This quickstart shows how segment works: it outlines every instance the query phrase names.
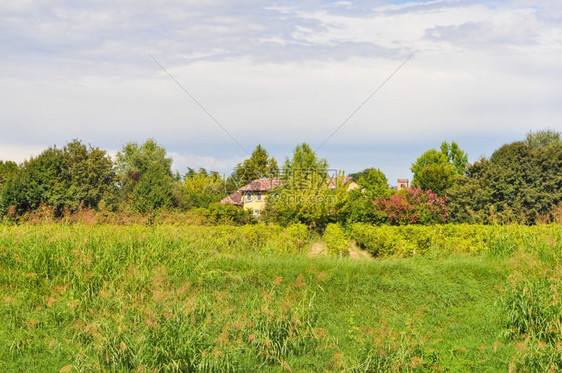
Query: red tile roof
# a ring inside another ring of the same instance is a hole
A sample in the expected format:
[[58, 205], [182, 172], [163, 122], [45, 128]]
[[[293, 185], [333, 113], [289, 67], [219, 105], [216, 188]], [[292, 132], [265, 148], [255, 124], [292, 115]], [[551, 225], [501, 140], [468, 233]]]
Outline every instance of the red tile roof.
[[354, 178], [347, 176], [342, 178], [331, 177], [329, 180], [329, 189], [332, 190], [336, 189], [337, 185], [337, 181], [341, 180], [342, 181], [342, 185], [345, 185], [354, 180], [352, 179]]
[[[263, 178], [254, 180], [248, 184], [236, 191], [220, 201], [221, 204], [229, 203], [235, 205], [243, 205], [242, 198], [242, 193], [250, 191], [254, 192], [263, 191], [268, 191], [278, 186], [282, 185], [282, 181], [277, 178]], [[329, 178], [329, 189], [332, 190], [336, 189], [337, 185], [337, 178], [331, 177], [333, 178]], [[344, 186], [350, 182], [353, 181], [352, 177], [344, 177], [342, 180]]]
[[268, 191], [275, 187], [282, 185], [282, 180], [275, 178], [263, 178], [254, 180], [245, 186], [238, 190], [242, 192], [253, 191]]
[[242, 200], [242, 192], [238, 190], [226, 197], [220, 201], [221, 204], [225, 204], [227, 203], [235, 205], [243, 205]]

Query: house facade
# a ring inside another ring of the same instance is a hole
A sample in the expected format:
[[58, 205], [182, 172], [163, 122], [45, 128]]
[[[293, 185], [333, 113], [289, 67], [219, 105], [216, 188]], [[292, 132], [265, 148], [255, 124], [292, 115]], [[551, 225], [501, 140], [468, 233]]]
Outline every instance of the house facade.
[[[264, 178], [254, 180], [251, 182], [220, 201], [220, 203], [226, 203], [241, 206], [246, 210], [251, 210], [254, 216], [259, 216], [266, 207], [267, 203], [267, 194], [274, 188], [280, 186], [283, 184], [281, 180], [277, 178]], [[359, 188], [359, 185], [350, 177], [345, 177], [343, 180], [343, 185], [347, 185], [346, 190], [349, 191]], [[333, 191], [337, 186], [337, 182], [336, 178], [330, 178], [328, 188]]]
[[279, 178], [265, 178], [254, 180], [245, 186], [237, 190], [242, 193], [242, 198], [243, 208], [246, 210], [251, 210], [255, 216], [259, 216], [266, 206], [267, 200], [267, 193], [272, 189], [283, 184]]

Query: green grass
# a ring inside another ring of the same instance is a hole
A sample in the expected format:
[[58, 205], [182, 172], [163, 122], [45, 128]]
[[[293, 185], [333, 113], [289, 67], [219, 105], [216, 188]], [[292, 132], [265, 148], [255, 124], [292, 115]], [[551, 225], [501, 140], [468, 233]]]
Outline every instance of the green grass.
[[[349, 258], [306, 256], [308, 245], [292, 233], [277, 227], [178, 227], [29, 225], [16, 227], [0, 226], [0, 371], [181, 371], [224, 372], [341, 371], [360, 372], [397, 370], [402, 371], [506, 371], [510, 369], [562, 367], [562, 342], [555, 329], [560, 323], [559, 299], [560, 281], [559, 235], [551, 244], [542, 246], [530, 238], [528, 250], [494, 242], [494, 249], [473, 254], [447, 254], [355, 261]], [[554, 333], [541, 334], [537, 327], [547, 325]], [[530, 289], [536, 298], [517, 296], [529, 293]]]

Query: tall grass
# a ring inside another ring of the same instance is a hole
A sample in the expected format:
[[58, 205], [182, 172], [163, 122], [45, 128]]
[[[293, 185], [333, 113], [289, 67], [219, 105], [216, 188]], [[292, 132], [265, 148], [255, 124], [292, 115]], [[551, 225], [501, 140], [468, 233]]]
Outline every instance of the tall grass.
[[[44, 226], [0, 226], [0, 371], [199, 371], [203, 372], [254, 371], [378, 371], [382, 370], [417, 371], [439, 370], [460, 371], [506, 371], [511, 364], [522, 369], [531, 366], [550, 367], [557, 363], [540, 357], [557, 350], [561, 339], [540, 334], [545, 316], [535, 326], [516, 329], [527, 322], [512, 304], [543, 304], [547, 293], [534, 289], [525, 301], [512, 296], [531, 282], [545, 279], [559, 287], [559, 255], [552, 250], [559, 237], [552, 238], [550, 228], [516, 237], [517, 249], [488, 254], [435, 256], [362, 261], [336, 257], [307, 257], [308, 233], [302, 225], [285, 228], [270, 226], [224, 227], [43, 225]], [[538, 331], [533, 340], [524, 340], [531, 330]], [[527, 342], [526, 353], [517, 347]], [[545, 315], [556, 315], [547, 307]], [[509, 317], [517, 323], [507, 324]]]

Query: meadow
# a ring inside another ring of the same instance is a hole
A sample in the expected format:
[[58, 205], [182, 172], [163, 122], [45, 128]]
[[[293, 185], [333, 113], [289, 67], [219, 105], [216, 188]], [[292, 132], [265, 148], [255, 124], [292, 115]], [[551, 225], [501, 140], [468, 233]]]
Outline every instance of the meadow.
[[[446, 371], [451, 372], [562, 371], [562, 225], [510, 226], [447, 225], [424, 227], [376, 227], [358, 224], [347, 230], [331, 227], [325, 237], [312, 235], [304, 226], [179, 226], [26, 224], [0, 226], [0, 372], [34, 371], [49, 372], [99, 371], [268, 372], [315, 372]], [[313, 241], [336, 247], [343, 240], [352, 241], [376, 257], [353, 259], [342, 255], [309, 256]]]

